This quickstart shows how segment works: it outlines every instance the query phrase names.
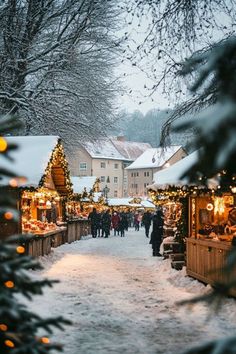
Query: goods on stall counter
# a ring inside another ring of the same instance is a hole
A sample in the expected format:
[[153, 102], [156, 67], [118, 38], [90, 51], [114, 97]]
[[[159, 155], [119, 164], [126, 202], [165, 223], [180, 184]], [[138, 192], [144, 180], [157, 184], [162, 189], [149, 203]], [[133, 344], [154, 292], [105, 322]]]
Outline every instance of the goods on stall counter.
[[33, 220], [26, 220], [22, 222], [22, 231], [25, 232], [34, 233], [45, 232], [55, 230], [57, 229], [57, 225], [53, 223], [44, 222], [37, 220], [31, 219]]

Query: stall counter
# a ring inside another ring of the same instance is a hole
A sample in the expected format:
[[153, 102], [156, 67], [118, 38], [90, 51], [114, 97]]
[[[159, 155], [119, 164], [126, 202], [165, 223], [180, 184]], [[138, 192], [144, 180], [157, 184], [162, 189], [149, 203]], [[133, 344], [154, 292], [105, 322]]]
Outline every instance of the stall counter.
[[205, 283], [209, 284], [213, 284], [216, 282], [225, 282], [228, 280], [226, 274], [224, 274], [223, 270], [228, 252], [230, 251], [232, 247], [231, 242], [225, 241], [220, 241], [208, 239], [197, 239], [189, 237], [186, 242], [186, 252], [187, 256], [186, 269], [187, 274]]
[[27, 244], [27, 253], [30, 255], [35, 257], [42, 256], [46, 255], [50, 253], [52, 247], [57, 247], [61, 245], [67, 241], [67, 227], [63, 226], [62, 227], [58, 227], [57, 229], [46, 232], [41, 232], [33, 234], [31, 239]]

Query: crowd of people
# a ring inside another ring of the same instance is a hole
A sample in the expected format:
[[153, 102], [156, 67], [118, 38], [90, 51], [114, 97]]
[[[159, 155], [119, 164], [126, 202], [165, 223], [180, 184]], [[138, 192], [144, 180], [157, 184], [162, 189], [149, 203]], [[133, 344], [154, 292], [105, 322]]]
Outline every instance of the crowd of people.
[[129, 229], [127, 228], [132, 226], [131, 221], [131, 216], [129, 212], [120, 212], [120, 213], [115, 211], [111, 214], [109, 209], [104, 212], [98, 213], [95, 207], [89, 215], [88, 218], [91, 222], [91, 233], [93, 238], [99, 237], [103, 237], [107, 238], [110, 234], [112, 229], [114, 233], [114, 236], [119, 235], [124, 238], [125, 232]]
[[112, 214], [109, 209], [104, 212], [97, 212], [96, 208], [94, 207], [88, 218], [91, 222], [91, 233], [93, 238], [99, 237], [103, 237], [108, 238], [112, 231], [114, 236], [118, 236], [125, 237], [125, 231], [128, 231], [128, 227], [134, 227], [136, 231], [139, 231], [141, 225], [144, 226], [145, 232], [145, 236], [149, 238], [150, 229], [152, 223], [152, 229], [150, 237], [150, 244], [152, 245], [153, 255], [158, 257], [162, 256], [160, 253], [160, 246], [162, 242], [163, 238], [164, 216], [163, 212], [161, 207], [158, 207], [155, 213], [151, 213], [150, 211], [145, 211], [142, 216], [140, 213], [123, 212], [125, 211], [120, 212], [114, 211]]

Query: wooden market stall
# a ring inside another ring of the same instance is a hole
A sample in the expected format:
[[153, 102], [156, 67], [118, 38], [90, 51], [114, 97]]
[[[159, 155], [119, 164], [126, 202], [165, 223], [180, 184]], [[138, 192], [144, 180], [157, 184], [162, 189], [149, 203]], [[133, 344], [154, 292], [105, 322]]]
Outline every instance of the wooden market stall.
[[83, 177], [71, 177], [72, 182], [73, 186], [73, 196], [71, 200], [66, 203], [66, 211], [68, 222], [68, 242], [72, 242], [78, 240], [83, 236], [90, 234], [90, 222], [87, 218], [95, 206], [97, 212], [101, 212], [107, 209], [107, 207], [105, 203], [105, 199], [100, 191], [100, 183], [99, 179], [95, 176], [85, 176]]
[[226, 261], [226, 257], [232, 247], [232, 241], [236, 234], [236, 207], [235, 196], [231, 193], [223, 193], [219, 196], [213, 190], [206, 193], [202, 193], [196, 196], [190, 195], [189, 224], [189, 236], [187, 240], [187, 274], [206, 283], [214, 284], [216, 282], [227, 282], [227, 276], [223, 270]]
[[188, 210], [185, 216], [187, 224], [186, 234], [182, 236], [186, 238], [186, 271], [188, 275], [213, 286], [217, 282], [221, 282], [225, 283], [229, 280], [224, 270], [227, 255], [232, 248], [232, 241], [236, 234], [236, 207], [235, 188], [231, 188], [226, 192], [221, 192], [221, 187], [217, 178], [213, 179], [207, 181], [208, 187], [189, 185], [186, 179], [182, 179], [182, 175], [197, 160], [197, 152], [195, 152], [170, 167], [155, 174], [154, 184], [149, 187], [154, 198], [160, 189], [168, 193], [176, 193], [183, 196], [187, 200]]
[[11, 194], [16, 197], [17, 208], [20, 214], [19, 221], [13, 229], [11, 220], [1, 220], [0, 236], [5, 237], [15, 233], [25, 233], [33, 235], [27, 246], [28, 253], [37, 256], [48, 254], [53, 246], [58, 246], [67, 241], [67, 229], [65, 221], [65, 202], [68, 197], [72, 195], [72, 186], [69, 173], [68, 166], [60, 139], [56, 136], [19, 136], [17, 137], [6, 137], [7, 142], [16, 144], [18, 148], [12, 152], [14, 161], [2, 161], [4, 167], [9, 168], [15, 172], [17, 177], [7, 179], [2, 182], [3, 185], [8, 184]]

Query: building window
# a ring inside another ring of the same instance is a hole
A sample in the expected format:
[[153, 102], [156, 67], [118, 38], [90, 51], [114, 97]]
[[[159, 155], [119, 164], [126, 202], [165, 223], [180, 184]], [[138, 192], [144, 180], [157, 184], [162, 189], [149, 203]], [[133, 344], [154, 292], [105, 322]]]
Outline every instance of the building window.
[[150, 183], [144, 183], [144, 188], [146, 188], [149, 184]]
[[100, 165], [101, 168], [104, 169], [106, 168], [106, 163], [105, 162], [101, 162]]
[[114, 177], [114, 183], [117, 184], [118, 182], [118, 177]]
[[114, 165], [114, 169], [118, 169], [118, 163], [115, 163]]
[[116, 190], [114, 190], [114, 197], [118, 197], [118, 191]]
[[84, 170], [83, 171], [87, 170], [87, 163], [86, 162], [81, 162], [79, 165], [79, 167], [80, 171]]
[[144, 177], [149, 177], [149, 171], [145, 172], [144, 173]]
[[139, 172], [137, 172], [136, 174], [137, 178], [139, 176]]
[[106, 182], [109, 183], [110, 183], [110, 179], [108, 175]]
[[105, 176], [101, 176], [100, 180], [101, 182], [105, 182]]
[[133, 173], [131, 173], [131, 177], [133, 177]]

